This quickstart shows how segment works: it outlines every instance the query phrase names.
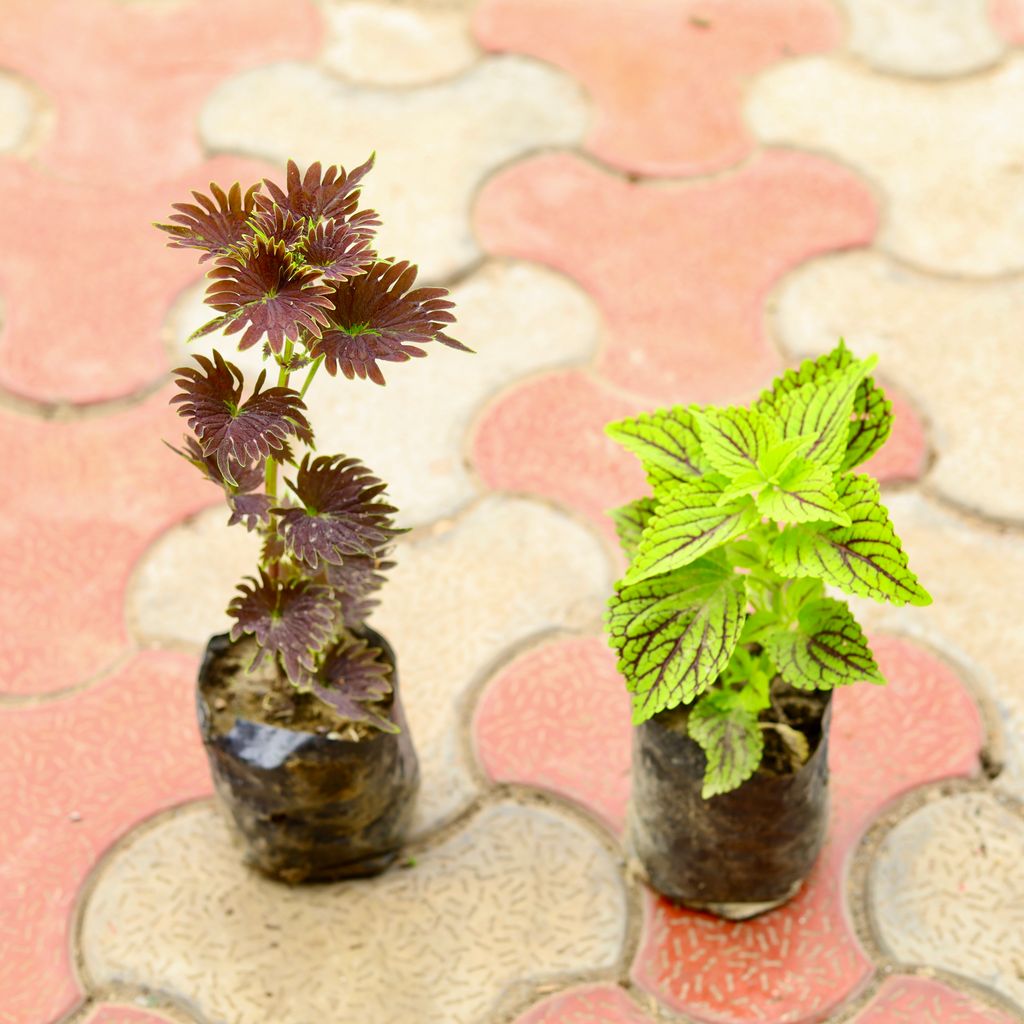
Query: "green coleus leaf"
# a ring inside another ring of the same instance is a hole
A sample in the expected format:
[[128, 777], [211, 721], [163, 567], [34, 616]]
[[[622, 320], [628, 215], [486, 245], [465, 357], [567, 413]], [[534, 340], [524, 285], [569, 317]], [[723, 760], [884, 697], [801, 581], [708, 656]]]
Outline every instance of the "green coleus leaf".
[[825, 690], [862, 681], [868, 681], [881, 684], [885, 682], [861, 629], [845, 602], [824, 598], [809, 603], [801, 608], [796, 629], [775, 632], [764, 643], [784, 682], [792, 687], [805, 690], [818, 689]]
[[618, 666], [633, 697], [633, 720], [640, 723], [660, 711], [690, 701], [713, 684], [728, 663], [741, 634], [747, 600], [743, 576], [734, 572], [723, 558], [707, 557], [678, 571], [633, 585], [620, 585], [610, 601], [608, 619], [611, 646], [619, 653]]
[[[865, 461], [883, 445], [891, 430], [893, 421], [892, 407], [881, 388], [868, 376], [859, 382], [855, 395], [846, 443], [846, 451], [838, 468], [845, 471]], [[761, 410], [776, 409], [785, 396], [805, 385], [819, 382], [851, 366], [856, 360], [841, 339], [836, 348], [815, 360], [806, 360], [797, 370], [789, 370], [775, 381], [770, 389], [763, 393], [755, 407]]]
[[739, 476], [755, 471], [760, 476], [759, 463], [782, 438], [780, 425], [773, 417], [740, 407], [720, 409], [707, 409], [695, 414], [699, 429], [703, 451], [714, 469], [733, 480]]
[[724, 491], [721, 478], [705, 477], [677, 484], [659, 497], [655, 512], [648, 521], [625, 582], [632, 583], [682, 567], [744, 532], [760, 521], [760, 515], [752, 498], [742, 497], [718, 505]]
[[700, 439], [692, 411], [681, 406], [677, 406], [608, 424], [605, 430], [608, 436], [639, 457], [653, 486], [676, 480], [686, 480], [701, 476], [711, 468], [702, 451]]
[[707, 761], [701, 794], [705, 799], [734, 790], [753, 775], [761, 761], [763, 752], [763, 736], [754, 713], [736, 703], [727, 704], [714, 698], [720, 695], [714, 694], [701, 699], [694, 707], [688, 719], [688, 732], [690, 737], [702, 747]]
[[852, 594], [895, 604], [928, 605], [932, 600], [908, 566], [908, 561], [885, 508], [879, 502], [879, 489], [876, 481], [864, 475], [845, 474], [837, 478], [837, 497], [850, 519], [850, 526], [824, 523], [807, 523], [789, 527], [781, 532], [770, 549], [770, 566], [779, 574], [790, 577], [812, 576]]
[[637, 499], [610, 512], [619, 538], [622, 549], [627, 558], [632, 558], [638, 546], [642, 532], [656, 507], [656, 499], [648, 496]]
[[760, 512], [777, 522], [799, 523], [824, 520], [850, 526], [850, 518], [839, 502], [834, 483], [834, 472], [827, 467], [803, 458], [798, 457], [790, 462], [777, 481], [764, 487], [757, 495], [757, 506]]

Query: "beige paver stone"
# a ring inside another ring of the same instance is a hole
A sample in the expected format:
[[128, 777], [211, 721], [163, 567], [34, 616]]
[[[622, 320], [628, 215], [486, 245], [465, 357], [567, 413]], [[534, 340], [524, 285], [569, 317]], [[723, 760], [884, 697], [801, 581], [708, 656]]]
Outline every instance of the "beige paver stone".
[[895, 827], [884, 840], [872, 868], [870, 894], [874, 918], [882, 942], [895, 957], [904, 962], [944, 968], [994, 988], [1024, 1008], [1024, 978], [1021, 971], [1021, 937], [1024, 933], [1024, 875], [1019, 868], [1024, 858], [1024, 821], [987, 793], [957, 795], [928, 804]]
[[1008, 439], [1024, 436], [1024, 403], [1010, 382], [1024, 379], [1024, 347], [1021, 343], [1020, 318], [1024, 303], [1024, 279], [987, 282], [941, 279], [917, 273], [877, 253], [860, 251], [807, 263], [787, 278], [778, 294], [773, 319], [774, 332], [784, 349], [799, 357], [827, 351], [841, 335], [858, 354], [878, 353], [880, 375], [897, 383], [918, 405], [936, 435], [937, 461], [929, 476], [929, 483], [952, 500], [994, 516], [1024, 521], [1024, 461]]
[[[472, 356], [432, 344], [425, 359], [381, 365], [389, 384], [383, 388], [369, 381], [332, 378], [322, 371], [306, 396], [319, 452], [356, 454], [389, 484], [389, 495], [400, 510], [399, 521], [406, 526], [416, 526], [454, 512], [478, 493], [463, 456], [471, 423], [487, 398], [528, 373], [586, 360], [597, 347], [600, 331], [598, 316], [590, 300], [564, 277], [532, 263], [489, 262], [452, 290], [459, 324], [450, 332], [476, 351]], [[202, 290], [194, 290], [178, 304], [170, 321], [180, 361], [187, 361], [192, 352], [208, 354], [213, 347], [242, 367], [250, 384], [263, 366], [258, 346], [239, 354], [235, 338], [203, 338], [186, 346], [185, 338], [210, 317], [210, 309], [201, 303]]]
[[854, 601], [859, 619], [869, 628], [883, 628], [916, 635], [963, 666], [992, 701], [1000, 722], [1006, 763], [996, 785], [1024, 798], [1024, 688], [1021, 671], [1024, 664], [1024, 631], [1019, 627], [1024, 604], [1024, 537], [1019, 531], [973, 526], [947, 508], [916, 493], [885, 494], [884, 501], [910, 559], [910, 564], [934, 598], [932, 606], [897, 608], [864, 600]]
[[854, 0], [840, 0], [850, 22], [849, 49], [878, 70], [891, 73], [930, 77], [950, 76], [979, 69], [993, 62], [1003, 53], [1005, 46], [989, 21], [987, 0]]
[[624, 937], [626, 896], [613, 860], [591, 832], [554, 810], [500, 803], [482, 811], [440, 845], [416, 854], [414, 866], [373, 879], [324, 886], [286, 887], [245, 869], [220, 815], [208, 804], [197, 805], [128, 840], [105, 865], [83, 912], [82, 943], [86, 969], [94, 985], [124, 983], [169, 993], [207, 1020], [228, 1020], [235, 1024], [307, 1024], [311, 1021], [358, 1021], [362, 1024], [471, 1024], [490, 1019], [510, 986], [540, 984], [572, 971], [590, 975], [615, 963]]
[[30, 89], [20, 80], [9, 74], [0, 71], [0, 152], [10, 152], [22, 147], [33, 131], [35, 119], [39, 113], [37, 100]]
[[[444, 522], [424, 534], [400, 538], [396, 546], [397, 566], [390, 574], [373, 621], [397, 651], [403, 697], [421, 762], [423, 785], [417, 807], [416, 830], [421, 833], [460, 812], [477, 792], [462, 749], [461, 729], [469, 688], [528, 638], [552, 629], [597, 628], [612, 574], [598, 537], [564, 514], [531, 500], [491, 496], [478, 503], [457, 523]], [[166, 533], [137, 566], [127, 603], [129, 620], [140, 640], [201, 650], [212, 633], [223, 631], [229, 623], [224, 610], [240, 578], [256, 571], [258, 549], [254, 538], [238, 526], [228, 528], [226, 512], [218, 507]]]
[[367, 203], [380, 211], [385, 225], [379, 236], [382, 254], [418, 262], [426, 278], [439, 279], [466, 267], [480, 255], [469, 221], [473, 194], [486, 177], [505, 163], [540, 147], [573, 145], [584, 136], [587, 109], [580, 89], [570, 76], [516, 55], [484, 59], [459, 78], [411, 90], [355, 86], [307, 64], [281, 63], [238, 75], [221, 86], [207, 101], [198, 122], [203, 141], [214, 150], [239, 151], [280, 161], [292, 158], [304, 165], [316, 160], [353, 166], [376, 150], [378, 162], [364, 190]]
[[836, 58], [816, 57], [780, 64], [757, 81], [748, 97], [747, 114], [753, 129], [763, 142], [823, 151], [846, 161], [876, 183], [885, 199], [880, 243], [895, 253], [926, 269], [975, 275], [994, 274], [1024, 268], [1024, 134], [1017, 129], [1024, 115], [1024, 55], [1015, 55], [989, 75], [945, 82], [915, 82], [876, 74]]
[[320, 5], [325, 24], [326, 35], [322, 58], [329, 69], [350, 80], [373, 85], [408, 85], [421, 84], [452, 76], [466, 69], [479, 58], [480, 52], [470, 36], [468, 14], [457, 10], [427, 9], [369, 2], [345, 2], [341, 0], [321, 0]]

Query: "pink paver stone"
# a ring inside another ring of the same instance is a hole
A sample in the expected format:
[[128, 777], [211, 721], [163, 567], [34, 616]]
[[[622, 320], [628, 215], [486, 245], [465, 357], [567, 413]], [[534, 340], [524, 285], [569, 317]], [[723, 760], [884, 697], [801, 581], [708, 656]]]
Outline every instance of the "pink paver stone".
[[865, 184], [844, 169], [815, 156], [769, 150], [735, 172], [712, 180], [660, 186], [629, 184], [568, 154], [543, 155], [518, 164], [491, 180], [479, 196], [476, 218], [479, 237], [487, 251], [541, 261], [575, 278], [599, 304], [610, 330], [610, 342], [597, 359], [598, 370], [615, 385], [671, 403], [747, 400], [781, 367], [778, 355], [765, 337], [763, 314], [766, 295], [785, 272], [819, 253], [865, 244], [873, 237], [877, 223], [873, 200]]
[[194, 695], [195, 659], [177, 654], [148, 652], [135, 658], [114, 676], [70, 698], [33, 707], [0, 709], [0, 804], [4, 809], [4, 840], [0, 848], [0, 1004], [15, 1022], [50, 1021], [71, 1009], [80, 996], [70, 963], [72, 912], [87, 874], [111, 843], [156, 811], [208, 794], [209, 775], [195, 723]]
[[171, 368], [162, 335], [168, 311], [177, 293], [205, 274], [187, 254], [166, 248], [166, 236], [150, 224], [172, 212], [169, 204], [189, 199], [190, 188], [205, 189], [208, 182], [254, 184], [270, 171], [269, 165], [229, 156], [203, 162], [171, 181], [123, 191], [117, 179], [102, 188], [57, 178], [13, 158], [0, 160], [0, 214], [9, 234], [19, 242], [0, 251], [0, 295], [4, 303], [4, 321], [0, 341], [0, 387], [39, 402], [91, 403], [129, 394], [151, 385]]
[[587, 806], [615, 831], [622, 831], [630, 786], [629, 771], [631, 734], [629, 698], [616, 669], [613, 652], [598, 638], [584, 637], [544, 645], [517, 658], [490, 683], [477, 706], [473, 727], [476, 750], [484, 770], [496, 781], [521, 783], [551, 790]]
[[[618, 547], [608, 511], [649, 491], [638, 460], [604, 435], [607, 422], [674, 402], [626, 398], [588, 373], [572, 369], [531, 379], [500, 396], [485, 412], [477, 426], [472, 445], [472, 459], [484, 484], [495, 490], [542, 495], [584, 513]], [[865, 467], [883, 481], [916, 479], [924, 472], [928, 451], [923, 425], [913, 408], [900, 394], [892, 394], [896, 423], [887, 444]]]
[[886, 979], [879, 991], [850, 1024], [1014, 1024], [1014, 1018], [984, 1006], [974, 999], [932, 979], [899, 976]]
[[545, 999], [517, 1018], [514, 1024], [653, 1024], [653, 1019], [639, 1009], [621, 988], [613, 985], [596, 985], [577, 988]]
[[1010, 42], [1016, 44], [1024, 42], [1024, 0], [990, 0], [989, 14], [995, 28], [1002, 35]]
[[32, 695], [65, 690], [104, 669], [129, 648], [122, 603], [130, 572], [145, 549], [164, 529], [218, 500], [216, 490], [161, 444], [161, 438], [179, 443], [183, 421], [167, 405], [168, 389], [126, 412], [69, 422], [51, 422], [0, 411], [0, 447], [4, 451], [8, 498], [0, 522], [0, 574], [6, 583], [0, 590], [0, 691]]
[[[851, 930], [844, 902], [845, 875], [854, 847], [877, 814], [894, 798], [926, 782], [976, 773], [984, 733], [978, 711], [956, 674], [928, 651], [899, 638], [879, 634], [871, 640], [889, 687], [857, 686], [838, 692], [831, 736], [832, 816], [828, 845], [806, 886], [789, 905], [754, 921], [735, 924], [682, 909], [652, 895], [648, 899], [645, 934], [633, 968], [634, 980], [671, 1008], [708, 1022], [810, 1021], [830, 1012], [865, 982], [873, 969]], [[476, 743], [482, 763], [493, 778], [557, 790], [617, 829], [622, 827], [629, 759], [630, 726], [624, 700], [614, 701], [614, 691], [623, 689], [601, 638], [565, 640], [522, 656], [494, 680], [482, 696], [475, 722]], [[602, 723], [579, 720], [590, 711], [608, 716]]]
[[620, 168], [653, 176], [675, 176], [713, 171], [737, 162], [751, 151], [753, 144], [742, 117], [742, 94], [753, 76], [782, 59], [833, 48], [842, 40], [842, 25], [834, 8], [821, 0], [641, 0], [624, 5], [620, 0], [486, 0], [476, 10], [474, 24], [477, 37], [486, 49], [525, 52], [564, 68], [585, 85], [598, 109], [587, 147], [601, 159]]
[[[250, 67], [279, 60], [315, 57], [320, 25], [312, 4], [302, 0], [290, 2], [284, 23], [277, 0], [219, 0], [215, 5], [189, 0], [171, 5], [128, 4], [114, 0], [5, 0], [0, 30], [0, 66], [15, 69], [40, 87], [57, 110], [53, 133], [39, 153], [40, 161], [62, 181], [86, 182], [117, 190], [117, 197], [162, 180], [175, 179], [205, 158], [194, 126], [200, 108], [219, 81]], [[95, 217], [87, 234], [64, 233], [80, 244], [64, 247], [79, 252], [104, 239]], [[18, 232], [19, 249], [29, 237]], [[52, 263], [29, 260], [36, 268]], [[61, 280], [50, 272], [47, 280]], [[48, 330], [47, 339], [60, 331]], [[68, 327], [64, 316], [60, 330]]]
[[610, 539], [616, 536], [607, 512], [646, 491], [647, 485], [639, 461], [604, 434], [605, 423], [640, 412], [646, 404], [621, 397], [590, 374], [580, 371], [564, 371], [532, 379], [502, 396], [488, 409], [477, 428], [473, 445], [473, 460], [484, 483], [494, 490], [541, 494], [585, 513]]

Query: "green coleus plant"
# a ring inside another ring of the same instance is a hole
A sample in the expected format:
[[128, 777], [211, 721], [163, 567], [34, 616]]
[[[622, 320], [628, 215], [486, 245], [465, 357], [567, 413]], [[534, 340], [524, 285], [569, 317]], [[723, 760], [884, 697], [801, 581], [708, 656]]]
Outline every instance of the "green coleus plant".
[[[175, 204], [169, 223], [156, 226], [170, 235], [170, 247], [198, 250], [201, 263], [213, 260], [205, 301], [217, 314], [191, 337], [217, 332], [238, 337], [239, 351], [261, 345], [263, 358], [277, 378], [269, 388], [265, 368], [247, 391], [243, 372], [217, 351], [175, 371], [178, 393], [171, 399], [191, 429], [178, 452], [223, 491], [232, 523], [263, 536], [258, 574], [244, 580], [228, 610], [233, 619], [232, 640], [251, 633], [258, 649], [255, 665], [269, 657], [276, 663], [278, 681], [318, 695], [347, 720], [390, 731], [395, 728], [380, 708], [390, 694], [390, 663], [361, 633], [387, 569], [396, 509], [382, 497], [386, 486], [356, 459], [340, 455], [314, 455], [314, 436], [303, 399], [318, 371], [386, 383], [379, 364], [425, 356], [424, 344], [435, 341], [456, 349], [469, 350], [444, 332], [455, 321], [446, 289], [415, 287], [416, 267], [379, 256], [373, 242], [380, 220], [374, 211], [360, 209], [360, 185], [374, 160], [350, 171], [313, 163], [304, 174], [290, 161], [283, 186], [267, 180], [246, 190], [210, 185], [209, 195], [193, 191], [194, 202]], [[303, 373], [301, 386], [292, 386], [292, 375]]]
[[609, 424], [608, 434], [641, 459], [653, 492], [611, 513], [630, 566], [612, 595], [607, 619], [611, 643], [632, 698], [635, 724], [664, 710], [691, 704], [687, 732], [706, 752], [705, 798], [734, 789], [753, 774], [762, 760], [765, 728], [777, 728], [798, 759], [806, 756], [806, 742], [783, 722], [772, 721], [772, 689], [826, 690], [860, 681], [884, 682], [862, 630], [845, 602], [826, 592], [826, 586], [886, 603], [925, 605], [932, 600], [912, 572], [872, 477], [854, 471], [885, 442], [892, 425], [891, 404], [869, 375], [876, 359], [856, 360], [841, 341], [833, 351], [784, 374], [749, 407], [675, 407]]

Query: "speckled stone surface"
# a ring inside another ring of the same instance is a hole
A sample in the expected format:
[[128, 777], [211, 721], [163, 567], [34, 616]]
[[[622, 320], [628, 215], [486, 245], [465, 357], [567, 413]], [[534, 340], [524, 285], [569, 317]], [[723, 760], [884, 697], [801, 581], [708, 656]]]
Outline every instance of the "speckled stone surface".
[[971, 977], [1024, 1004], [1024, 981], [1020, 976], [1020, 938], [1024, 931], [1024, 877], [1019, 869], [1024, 857], [1024, 818], [986, 794], [965, 794], [932, 801], [897, 825], [882, 843], [873, 866], [870, 883], [875, 924], [882, 943], [901, 962], [926, 964]]
[[968, 995], [955, 991], [943, 983], [924, 977], [897, 976], [886, 978], [878, 992], [852, 1020], [857, 1024], [1012, 1024], [1013, 1018], [1005, 1012], [990, 1008]]
[[[204, 1017], [244, 1024], [297, 1024], [311, 1020], [360, 1018], [399, 1024], [423, 1018], [471, 1024], [496, 1011], [516, 984], [535, 985], [567, 973], [607, 970], [618, 957], [624, 930], [624, 889], [612, 858], [586, 829], [545, 809], [499, 803], [476, 814], [458, 834], [415, 856], [415, 864], [373, 881], [291, 889], [239, 868], [238, 854], [219, 815], [204, 804], [155, 825], [117, 850], [83, 911], [85, 969], [94, 982], [157, 986], [196, 1006]], [[149, 907], [165, 907], [155, 921]]]

